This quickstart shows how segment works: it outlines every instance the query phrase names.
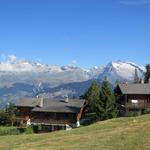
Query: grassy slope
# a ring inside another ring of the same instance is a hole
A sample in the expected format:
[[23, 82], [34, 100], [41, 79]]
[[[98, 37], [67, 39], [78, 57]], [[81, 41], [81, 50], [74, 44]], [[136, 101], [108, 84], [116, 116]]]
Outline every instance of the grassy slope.
[[27, 150], [74, 150], [72, 149], [79, 150], [100, 150], [98, 149], [105, 150], [146, 150], [150, 149], [150, 115], [145, 115], [143, 116], [132, 118], [121, 118], [109, 120], [101, 122], [85, 127], [78, 128], [71, 131], [64, 131], [34, 135], [36, 134], [30, 135], [22, 135], [4, 136], [0, 137], [0, 150], [10, 149], [21, 150], [29, 149]]

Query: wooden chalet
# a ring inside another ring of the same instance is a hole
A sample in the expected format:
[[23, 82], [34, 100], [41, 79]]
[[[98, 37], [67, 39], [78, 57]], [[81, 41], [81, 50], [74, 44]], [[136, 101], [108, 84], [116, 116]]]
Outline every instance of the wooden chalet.
[[81, 119], [85, 104], [85, 100], [71, 99], [61, 100], [41, 99], [43, 98], [36, 99], [32, 98], [34, 99], [27, 99], [21, 100], [16, 103], [16, 106], [18, 110], [19, 114], [18, 118], [20, 121], [20, 127], [25, 127], [25, 128], [29, 125], [37, 126], [38, 130], [42, 132], [43, 131], [52, 131], [59, 130], [63, 129], [68, 130], [74, 127], [79, 127], [80, 125], [80, 119]]
[[123, 116], [127, 115], [129, 111], [134, 111], [143, 110], [147, 108], [150, 108], [150, 84], [146, 84], [142, 83], [140, 84], [120, 84], [116, 87], [115, 92], [117, 97], [117, 101], [119, 105], [120, 113], [120, 115], [124, 115]]

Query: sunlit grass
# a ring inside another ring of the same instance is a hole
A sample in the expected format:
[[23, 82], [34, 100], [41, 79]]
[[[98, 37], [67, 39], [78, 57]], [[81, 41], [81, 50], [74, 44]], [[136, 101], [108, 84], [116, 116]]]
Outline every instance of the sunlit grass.
[[123, 118], [113, 119], [101, 122], [98, 122], [92, 125], [75, 129], [71, 131], [62, 131], [50, 133], [42, 134], [20, 135], [6, 136], [0, 137], [0, 150], [9, 150], [13, 149], [18, 150], [22, 150], [26, 149], [31, 150], [74, 150], [72, 149], [79, 150], [134, 150], [149, 150], [150, 146], [150, 115], [144, 115], [139, 117]]

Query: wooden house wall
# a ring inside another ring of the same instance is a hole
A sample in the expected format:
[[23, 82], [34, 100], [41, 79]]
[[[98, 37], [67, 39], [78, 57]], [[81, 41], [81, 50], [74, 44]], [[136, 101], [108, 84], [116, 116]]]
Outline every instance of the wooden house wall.
[[138, 100], [138, 103], [148, 103], [150, 98], [150, 95], [140, 95], [130, 94], [132, 95], [127, 95], [127, 102], [130, 103], [131, 103], [131, 100]]
[[30, 116], [31, 114], [31, 112], [33, 108], [29, 107], [17, 107], [17, 108], [19, 112], [19, 116], [21, 117], [26, 116]]
[[117, 95], [117, 100], [119, 104], [131, 103], [131, 100], [138, 100], [138, 103], [150, 103], [150, 95], [146, 95], [132, 94], [129, 94], [125, 95]]
[[73, 113], [67, 112], [69, 113], [65, 112], [63, 113], [55, 112], [57, 113], [51, 112], [32, 112], [33, 107], [17, 107], [18, 111], [19, 109], [19, 114], [18, 119], [22, 120], [27, 121], [27, 117], [29, 119], [30, 117], [31, 121], [31, 122], [36, 123], [54, 124], [66, 124], [70, 125], [74, 123], [75, 123], [80, 120], [84, 110], [84, 106], [80, 109], [79, 113]]
[[32, 121], [38, 123], [47, 123], [54, 124], [52, 123], [56, 124], [60, 124], [58, 123], [63, 124], [63, 123], [66, 124], [71, 124], [75, 122], [76, 122], [76, 114], [74, 113], [60, 113], [44, 112], [33, 112], [32, 117]]

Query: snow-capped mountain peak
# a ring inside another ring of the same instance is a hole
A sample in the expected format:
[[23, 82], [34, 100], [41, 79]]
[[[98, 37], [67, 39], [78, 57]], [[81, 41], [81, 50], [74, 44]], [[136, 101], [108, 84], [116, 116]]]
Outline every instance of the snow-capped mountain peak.
[[89, 69], [87, 69], [81, 68], [71, 64], [65, 66], [51, 65], [42, 64], [38, 62], [27, 61], [27, 60], [22, 59], [18, 59], [16, 56], [13, 55], [9, 56], [8, 56], [7, 60], [0, 63], [0, 72], [4, 72], [23, 73], [49, 73], [52, 75], [58, 74], [58, 79], [60, 73], [63, 73], [63, 76], [67, 78], [68, 74], [72, 74], [72, 78], [77, 80], [71, 80], [74, 81], [83, 81], [95, 78], [100, 80], [107, 76], [111, 83], [113, 83], [117, 80], [124, 80], [131, 81], [134, 79], [135, 69], [137, 69], [139, 77], [142, 79], [145, 71], [145, 68], [134, 63], [133, 62], [123, 61], [117, 60], [119, 61], [113, 61], [109, 63], [104, 67], [99, 67], [95, 66]]
[[89, 69], [85, 69], [74, 65], [67, 65], [62, 67], [57, 65], [48, 65], [37, 62], [34, 62], [21, 59], [18, 59], [14, 56], [10, 56], [6, 61], [0, 62], [0, 87], [1, 91], [0, 96], [0, 104], [4, 105], [9, 101], [14, 101], [20, 99], [24, 97], [33, 97], [40, 93], [42, 97], [51, 98], [66, 94], [69, 95], [77, 95], [81, 94], [88, 88], [92, 81], [91, 79], [96, 79], [102, 81], [106, 76], [113, 85], [117, 79], [123, 82], [128, 81], [133, 82], [134, 77], [135, 73], [135, 69], [137, 69], [138, 75], [142, 79], [145, 71], [145, 68], [136, 64], [131, 62], [119, 61], [113, 61], [109, 63], [104, 67], [103, 66], [97, 67], [93, 67]]
[[120, 61], [113, 61], [109, 63], [108, 64], [104, 69], [103, 73], [99, 75], [99, 78], [104, 78], [105, 76], [109, 79], [111, 83], [115, 83], [116, 80], [127, 81], [133, 81], [135, 73], [135, 69], [137, 69], [139, 77], [139, 78], [143, 78], [144, 73], [145, 71], [144, 67], [137, 65], [134, 63], [126, 61], [122, 61], [118, 60]]

